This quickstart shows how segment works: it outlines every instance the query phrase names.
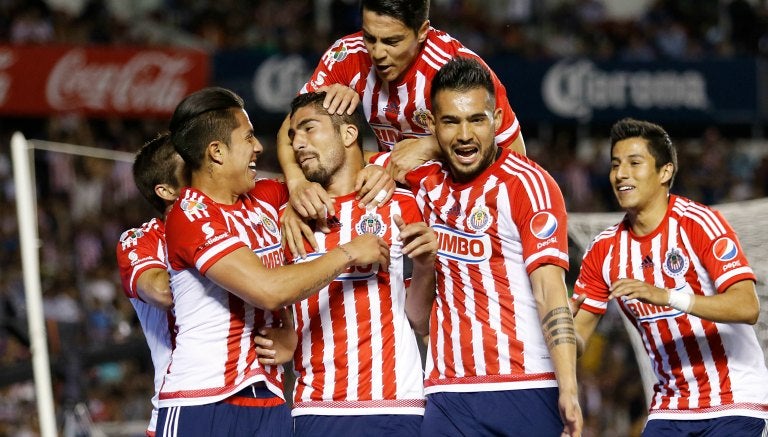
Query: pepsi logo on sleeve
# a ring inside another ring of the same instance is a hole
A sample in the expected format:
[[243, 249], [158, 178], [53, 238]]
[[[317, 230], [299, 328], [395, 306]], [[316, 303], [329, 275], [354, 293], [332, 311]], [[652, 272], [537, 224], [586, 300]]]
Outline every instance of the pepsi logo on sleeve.
[[545, 240], [553, 236], [557, 230], [558, 222], [554, 215], [546, 211], [542, 211], [535, 215], [530, 222], [530, 229], [532, 234], [538, 239]]
[[738, 247], [735, 242], [731, 239], [727, 237], [722, 237], [716, 241], [713, 246], [713, 253], [716, 259], [720, 261], [725, 262], [730, 261], [737, 257], [738, 253]]

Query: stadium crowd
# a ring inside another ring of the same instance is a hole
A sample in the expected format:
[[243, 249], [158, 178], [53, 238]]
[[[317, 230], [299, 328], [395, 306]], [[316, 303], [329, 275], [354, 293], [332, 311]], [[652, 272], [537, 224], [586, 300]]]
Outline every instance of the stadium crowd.
[[[151, 364], [133, 308], [123, 295], [112, 250], [123, 229], [138, 225], [153, 213], [134, 187], [130, 163], [36, 152], [36, 166], [41, 266], [58, 413], [86, 400], [93, 422], [146, 421], [153, 378]], [[502, 54], [527, 58], [585, 55], [602, 59], [649, 60], [768, 54], [768, 2], [728, 1], [656, 0], [642, 15], [626, 20], [609, 19], [601, 0], [580, 0], [538, 3], [531, 0], [434, 0], [430, 20], [481, 55]], [[321, 53], [332, 40], [359, 28], [357, 3], [350, 0], [313, 1], [305, 0], [221, 0], [214, 2], [191, 0], [143, 0], [128, 8], [121, 0], [0, 0], [0, 44], [88, 44], [181, 45], [213, 50], [221, 48], [256, 48], [269, 51]], [[44, 118], [0, 117], [0, 288], [0, 368], [7, 369], [6, 378], [29, 363], [18, 234], [9, 146], [12, 132], [19, 129], [32, 138], [133, 152], [166, 126], [167, 120], [88, 119], [75, 114]], [[673, 191], [709, 205], [768, 196], [768, 156], [754, 139], [732, 138], [715, 125], [677, 143], [684, 163]], [[642, 425], [646, 410], [641, 386], [626, 381], [638, 381], [635, 362], [618, 317], [607, 318], [592, 343], [592, 351], [579, 362], [587, 435], [632, 435]], [[606, 136], [578, 136], [570, 129], [557, 130], [550, 138], [530, 134], [523, 125], [529, 155], [552, 173], [562, 189], [569, 211], [587, 212], [615, 210], [608, 174]], [[34, 392], [31, 383], [6, 383], [0, 376], [0, 435], [36, 436]], [[117, 357], [133, 356], [139, 359], [106, 360], [99, 357], [99, 346], [117, 344], [110, 352]], [[266, 148], [273, 147], [275, 133], [261, 132], [259, 136]]]

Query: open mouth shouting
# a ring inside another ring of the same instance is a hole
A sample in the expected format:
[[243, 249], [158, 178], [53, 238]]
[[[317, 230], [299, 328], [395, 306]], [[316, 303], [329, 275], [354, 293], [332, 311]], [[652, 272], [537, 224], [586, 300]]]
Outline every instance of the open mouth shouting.
[[479, 153], [479, 147], [474, 144], [467, 144], [465, 145], [461, 145], [453, 148], [453, 153], [456, 157], [457, 161], [462, 164], [467, 165], [474, 163], [478, 159]]

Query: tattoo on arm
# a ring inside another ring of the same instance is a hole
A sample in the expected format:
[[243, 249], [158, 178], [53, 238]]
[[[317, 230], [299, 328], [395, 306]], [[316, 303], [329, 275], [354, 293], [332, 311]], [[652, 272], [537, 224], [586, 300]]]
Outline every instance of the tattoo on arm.
[[561, 344], [571, 344], [576, 345], [576, 336], [570, 309], [567, 307], [559, 307], [550, 311], [542, 320], [542, 327], [547, 344], [550, 349]]

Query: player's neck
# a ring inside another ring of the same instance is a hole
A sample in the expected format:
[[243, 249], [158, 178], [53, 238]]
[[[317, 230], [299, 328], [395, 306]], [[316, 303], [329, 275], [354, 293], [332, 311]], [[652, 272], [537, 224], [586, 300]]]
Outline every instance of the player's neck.
[[669, 195], [667, 192], [665, 195], [656, 197], [649, 203], [640, 207], [632, 209], [627, 211], [632, 230], [635, 235], [642, 236], [647, 235], [655, 231], [662, 222], [667, 213], [669, 199]]

